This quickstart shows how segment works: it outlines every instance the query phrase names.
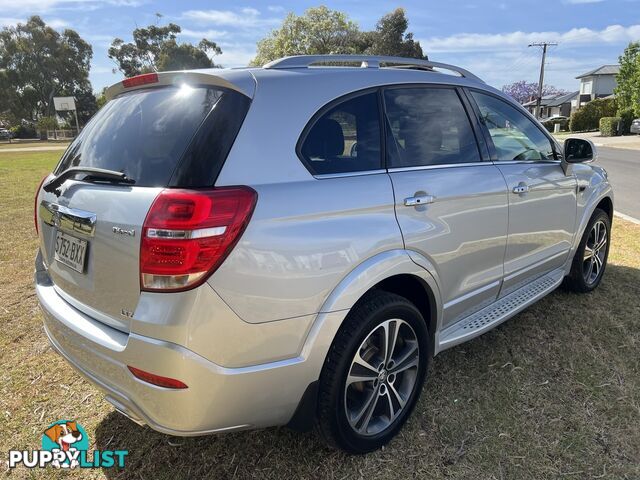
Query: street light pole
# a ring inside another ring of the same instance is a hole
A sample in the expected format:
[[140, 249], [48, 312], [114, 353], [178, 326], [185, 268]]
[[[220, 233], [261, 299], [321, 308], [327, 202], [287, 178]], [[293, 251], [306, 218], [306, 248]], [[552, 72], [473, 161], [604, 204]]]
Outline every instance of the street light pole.
[[542, 58], [541, 63], [539, 80], [538, 87], [538, 93], [536, 103], [535, 114], [536, 118], [540, 118], [540, 111], [544, 80], [544, 70], [546, 57], [547, 47], [550, 46], [557, 46], [557, 43], [545, 42], [540, 42], [538, 43], [533, 43], [528, 45], [528, 47], [536, 46], [537, 47], [542, 47]]

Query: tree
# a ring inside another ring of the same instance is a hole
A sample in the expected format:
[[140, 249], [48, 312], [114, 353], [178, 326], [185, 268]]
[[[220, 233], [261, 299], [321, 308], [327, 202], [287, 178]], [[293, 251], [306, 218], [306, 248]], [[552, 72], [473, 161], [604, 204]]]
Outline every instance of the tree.
[[[537, 98], [538, 92], [538, 82], [529, 82], [522, 80], [503, 86], [501, 91], [509, 95], [521, 104], [533, 99]], [[568, 92], [550, 85], [544, 85], [542, 93], [543, 96], [558, 95], [567, 93]]]
[[176, 38], [181, 31], [181, 27], [172, 23], [165, 26], [152, 25], [145, 28], [136, 28], [133, 32], [133, 42], [126, 43], [120, 38], [114, 39], [108, 51], [108, 55], [116, 64], [118, 69], [126, 76], [134, 76], [146, 72], [219, 67], [211, 59], [209, 55], [217, 55], [223, 52], [215, 42], [203, 39], [196, 46], [186, 43], [177, 43]]
[[265, 38], [259, 41], [257, 45], [257, 55], [250, 64], [260, 66], [278, 58], [291, 55], [340, 54], [350, 54], [357, 53], [357, 45], [359, 33], [358, 26], [350, 20], [345, 13], [328, 9], [326, 6], [308, 8], [303, 15], [299, 16], [292, 12], [287, 15], [279, 29], [274, 30]]
[[414, 58], [426, 58], [419, 42], [413, 39], [413, 33], [406, 33], [408, 26], [408, 22], [404, 8], [398, 8], [392, 12], [383, 16], [377, 23], [374, 31], [361, 33], [365, 46], [364, 53], [374, 55], [381, 55], [398, 56]]
[[0, 34], [0, 111], [10, 111], [15, 118], [22, 119], [35, 120], [42, 116], [50, 116], [54, 114], [53, 97], [91, 89], [88, 77], [92, 55], [92, 48], [73, 30], [67, 29], [61, 34], [49, 26], [38, 16], [31, 16], [26, 23], [3, 28]]
[[627, 47], [619, 58], [620, 70], [617, 76], [617, 85], [614, 90], [619, 112], [627, 111], [631, 110], [636, 115], [640, 116], [640, 42], [631, 42]]
[[265, 38], [258, 42], [256, 56], [250, 64], [260, 66], [279, 58], [292, 55], [355, 54], [386, 55], [425, 58], [419, 43], [413, 39], [413, 33], [406, 33], [408, 22], [404, 10], [399, 8], [381, 18], [373, 31], [364, 32], [344, 13], [321, 6], [307, 9], [301, 17], [291, 12], [286, 16], [281, 27], [273, 31]]

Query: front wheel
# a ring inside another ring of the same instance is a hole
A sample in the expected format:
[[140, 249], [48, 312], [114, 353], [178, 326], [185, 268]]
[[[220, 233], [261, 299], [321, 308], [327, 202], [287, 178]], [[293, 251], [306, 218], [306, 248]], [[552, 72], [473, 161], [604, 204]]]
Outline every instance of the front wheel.
[[609, 253], [611, 221], [607, 213], [600, 209], [596, 209], [586, 228], [573, 260], [571, 271], [565, 280], [565, 285], [570, 289], [577, 292], [588, 292], [594, 289], [599, 285], [605, 270]]
[[379, 448], [394, 437], [407, 419], [416, 403], [423, 384], [430, 356], [428, 334], [425, 322], [419, 310], [409, 301], [398, 295], [382, 291], [374, 291], [361, 301], [349, 314], [333, 342], [320, 377], [319, 394], [318, 425], [321, 434], [330, 445], [352, 453], [365, 453]]

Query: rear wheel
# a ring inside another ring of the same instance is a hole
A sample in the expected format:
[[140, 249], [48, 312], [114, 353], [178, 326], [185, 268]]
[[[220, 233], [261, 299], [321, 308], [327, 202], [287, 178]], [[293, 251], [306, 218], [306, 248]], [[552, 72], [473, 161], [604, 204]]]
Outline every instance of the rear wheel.
[[334, 340], [324, 365], [320, 380], [318, 422], [320, 432], [330, 445], [352, 453], [365, 453], [379, 448], [393, 438], [407, 419], [416, 403], [423, 384], [430, 355], [427, 329], [422, 315], [413, 304], [401, 296], [381, 291], [374, 291], [362, 300], [351, 312]]
[[609, 253], [611, 222], [609, 216], [602, 209], [596, 209], [590, 220], [584, 233], [573, 260], [571, 271], [565, 280], [565, 285], [570, 289], [577, 292], [588, 292], [594, 289], [599, 285], [605, 270]]

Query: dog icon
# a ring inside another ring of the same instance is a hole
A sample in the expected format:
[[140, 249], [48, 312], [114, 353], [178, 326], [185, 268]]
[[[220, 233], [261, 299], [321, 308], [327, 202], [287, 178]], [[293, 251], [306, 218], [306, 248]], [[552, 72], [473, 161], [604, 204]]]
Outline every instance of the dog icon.
[[[47, 437], [59, 446], [62, 451], [76, 451], [78, 450], [71, 445], [82, 440], [83, 436], [79, 430], [75, 421], [67, 421], [69, 422], [55, 424], [48, 428], [44, 433]], [[64, 467], [73, 468], [79, 464], [78, 460], [73, 460], [70, 465], [63, 464], [62, 466], [57, 460], [52, 463], [55, 467]]]

